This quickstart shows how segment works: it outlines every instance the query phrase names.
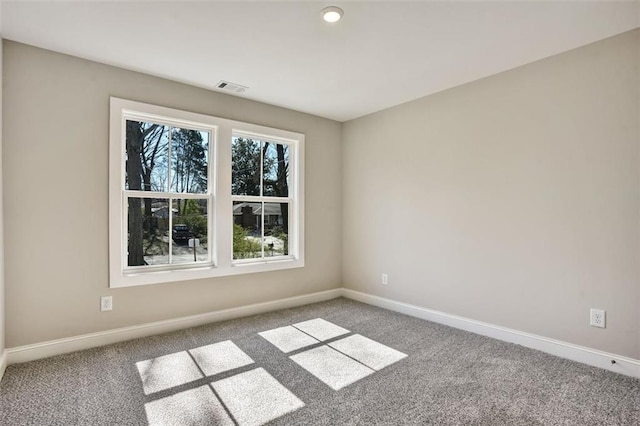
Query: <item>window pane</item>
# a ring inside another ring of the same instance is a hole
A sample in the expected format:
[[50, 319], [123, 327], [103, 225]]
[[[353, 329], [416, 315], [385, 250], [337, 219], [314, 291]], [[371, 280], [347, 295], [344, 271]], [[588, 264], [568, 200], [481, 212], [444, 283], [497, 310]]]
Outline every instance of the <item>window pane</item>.
[[185, 128], [171, 128], [171, 191], [181, 193], [206, 193], [207, 189], [208, 157], [209, 137], [208, 132], [187, 129]]
[[232, 142], [232, 195], [245, 195], [260, 196], [260, 176], [261, 146], [260, 142], [245, 138], [233, 137]]
[[[178, 199], [173, 201], [173, 210], [174, 214], [172, 236], [173, 241], [172, 250], [172, 263], [177, 264], [199, 262], [204, 262], [208, 261], [208, 242], [207, 205], [208, 201], [205, 199]], [[189, 240], [198, 239], [200, 244], [194, 244], [190, 247]]]
[[142, 122], [127, 120], [126, 125], [126, 165], [125, 188], [131, 190], [156, 191], [167, 191], [168, 187], [167, 159], [168, 151], [168, 126], [147, 122]]
[[128, 266], [135, 266], [169, 264], [169, 212], [167, 199], [136, 198], [130, 197], [128, 203]]
[[235, 201], [233, 204], [233, 215], [234, 219], [233, 232], [233, 259], [253, 259], [262, 257], [262, 220], [261, 216], [262, 212], [262, 203], [257, 203], [241, 202]]
[[263, 161], [263, 195], [268, 196], [287, 197], [289, 192], [289, 147], [288, 145], [265, 142], [263, 150], [264, 154]]
[[288, 231], [289, 203], [264, 203], [264, 251], [266, 257], [288, 255]]

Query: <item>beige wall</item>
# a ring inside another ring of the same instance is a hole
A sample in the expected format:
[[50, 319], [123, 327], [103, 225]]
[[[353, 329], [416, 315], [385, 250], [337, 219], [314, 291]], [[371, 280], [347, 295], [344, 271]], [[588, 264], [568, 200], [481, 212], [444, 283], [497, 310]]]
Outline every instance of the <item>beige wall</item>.
[[[340, 287], [341, 280], [341, 124], [309, 115], [196, 88], [11, 42], [5, 40], [4, 109], [4, 155], [6, 250], [6, 344], [10, 347], [260, 302]], [[145, 102], [304, 133], [306, 138], [306, 267], [296, 270], [109, 290], [108, 284], [108, 126], [110, 96]], [[100, 295], [113, 295], [114, 311], [105, 313], [99, 311]]]
[[[4, 161], [6, 264], [6, 342], [9, 347], [319, 291], [344, 285], [354, 289], [640, 359], [640, 59], [638, 30], [344, 124], [343, 133], [340, 123], [9, 42], [4, 41]], [[112, 290], [108, 289], [107, 246], [108, 96], [115, 96], [306, 133], [306, 175], [307, 267], [297, 270]], [[589, 307], [607, 309], [608, 329], [588, 327]], [[99, 313], [99, 296], [114, 295], [114, 312]], [[382, 272], [390, 274], [389, 286], [379, 285]]]
[[[345, 123], [343, 134], [343, 284], [348, 288], [631, 357], [640, 358], [640, 196], [639, 59], [640, 29], [491, 77]], [[588, 325], [590, 306], [607, 310], [607, 329], [597, 329]], [[380, 285], [380, 273], [389, 273], [389, 286]]]

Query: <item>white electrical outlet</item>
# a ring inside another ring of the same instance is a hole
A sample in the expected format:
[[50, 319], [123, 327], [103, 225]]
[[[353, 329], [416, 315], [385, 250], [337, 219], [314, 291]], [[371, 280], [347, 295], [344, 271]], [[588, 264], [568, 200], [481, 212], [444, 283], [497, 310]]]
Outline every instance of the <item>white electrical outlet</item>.
[[590, 311], [590, 325], [595, 327], [604, 328], [606, 327], [606, 314], [605, 310], [591, 308]]
[[388, 285], [388, 274], [384, 273], [381, 276], [381, 284], [384, 285]]
[[101, 298], [101, 311], [111, 311], [113, 307], [112, 302], [112, 296], [104, 296], [102, 297]]

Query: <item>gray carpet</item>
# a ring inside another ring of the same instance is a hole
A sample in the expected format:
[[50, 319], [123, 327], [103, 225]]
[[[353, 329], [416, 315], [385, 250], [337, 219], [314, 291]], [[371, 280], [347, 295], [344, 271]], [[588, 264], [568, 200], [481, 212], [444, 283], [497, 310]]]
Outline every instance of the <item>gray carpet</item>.
[[[345, 299], [336, 300], [235, 320], [213, 324], [26, 363], [9, 366], [0, 385], [0, 425], [147, 425], [150, 421], [161, 422], [180, 412], [179, 425], [220, 424], [259, 424], [268, 411], [274, 425], [399, 425], [403, 424], [470, 425], [640, 425], [640, 380], [631, 378], [558, 358], [536, 351], [413, 318]], [[335, 390], [294, 361], [310, 348], [317, 352], [332, 351], [327, 345], [341, 348], [339, 340], [357, 334], [385, 345], [391, 355], [401, 353], [408, 356], [393, 358], [390, 364], [374, 368], [352, 383]], [[348, 334], [285, 353], [258, 333], [317, 318], [321, 318], [347, 330]], [[237, 367], [208, 377], [205, 371], [220, 367], [207, 364], [207, 345], [231, 340], [235, 345], [224, 343], [224, 350], [233, 355], [223, 361], [235, 362], [233, 352], [244, 352]], [[197, 365], [194, 378], [172, 366], [174, 356]], [[170, 373], [166, 376], [144, 378], [143, 370], [163, 367]], [[243, 399], [242, 392], [251, 392], [250, 399]]]

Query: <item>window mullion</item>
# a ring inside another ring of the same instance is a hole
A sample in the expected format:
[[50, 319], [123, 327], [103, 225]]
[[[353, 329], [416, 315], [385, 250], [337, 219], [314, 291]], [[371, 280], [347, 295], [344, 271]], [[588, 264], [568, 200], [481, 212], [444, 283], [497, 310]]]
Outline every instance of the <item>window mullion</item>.
[[215, 244], [213, 240], [214, 226], [214, 220], [216, 219], [213, 214], [214, 208], [214, 198], [213, 194], [209, 194], [207, 206], [207, 248], [208, 246], [207, 255], [207, 260], [209, 263], [213, 262], [216, 257], [216, 252], [218, 248]]
[[168, 235], [169, 243], [168, 264], [171, 266], [173, 262], [172, 255], [173, 257], [173, 198], [170, 196], [168, 200], [168, 208], [169, 224]]
[[264, 147], [264, 142], [260, 140], [260, 164], [259, 168], [260, 184], [260, 194], [259, 192], [260, 197], [263, 197], [264, 193], [263, 185], [264, 183], [263, 168], [264, 170], [264, 161], [263, 154], [264, 150], [263, 145]]
[[169, 125], [168, 136], [167, 161], [167, 186], [166, 190], [169, 194], [171, 191], [171, 183], [172, 175], [171, 171], [172, 165], [172, 131], [173, 127]]
[[292, 197], [275, 197], [270, 196], [264, 197], [256, 196], [236, 195], [232, 195], [232, 200], [235, 201], [256, 202], [260, 202], [264, 201], [266, 202], [281, 203], [289, 203], [294, 201]]
[[265, 204], [266, 203], [262, 202], [262, 207], [261, 222], [262, 220], [261, 227], [261, 258], [264, 259], [265, 257], [264, 249], [265, 243]]
[[166, 192], [146, 191], [128, 190], [123, 191], [128, 197], [141, 198], [151, 198], [153, 199], [174, 197], [178, 195], [183, 199], [208, 199], [210, 194], [202, 193], [182, 193], [178, 194]]
[[260, 185], [261, 211], [261, 238], [260, 242], [261, 246], [261, 259], [265, 259], [264, 250], [265, 241], [264, 236], [264, 224], [265, 208], [265, 204], [263, 200], [264, 196], [264, 158], [265, 142], [260, 140], [260, 167], [259, 171], [260, 181]]

